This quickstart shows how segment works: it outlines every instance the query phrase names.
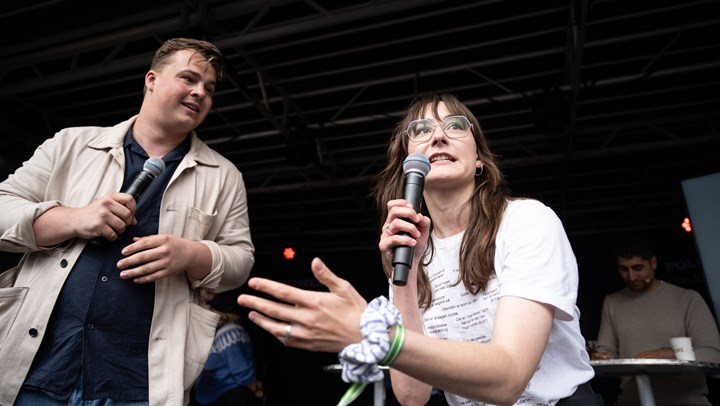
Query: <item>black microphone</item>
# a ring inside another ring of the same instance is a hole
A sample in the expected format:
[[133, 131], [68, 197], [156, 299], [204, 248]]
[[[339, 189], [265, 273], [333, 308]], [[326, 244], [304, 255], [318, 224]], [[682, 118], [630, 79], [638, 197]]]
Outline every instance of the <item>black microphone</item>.
[[[406, 157], [403, 163], [404, 178], [403, 189], [403, 198], [412, 204], [413, 209], [417, 212], [421, 212], [422, 199], [425, 177], [431, 169], [431, 165], [429, 159], [425, 156], [419, 153], [412, 153]], [[414, 253], [414, 247], [404, 246], [398, 246], [394, 248], [392, 259], [392, 264], [394, 268], [393, 275], [393, 284], [400, 286], [406, 286], [409, 272], [411, 266]], [[399, 235], [409, 235], [408, 233], [400, 232]]]
[[165, 162], [160, 158], [154, 157], [146, 160], [143, 166], [143, 169], [136, 178], [123, 193], [127, 193], [133, 196], [134, 200], [137, 202], [147, 189], [151, 182], [165, 171]]
[[[143, 166], [143, 169], [123, 193], [127, 193], [131, 195], [137, 203], [154, 179], [160, 176], [165, 170], [165, 162], [160, 158], [154, 157], [146, 160]], [[104, 243], [105, 239], [98, 237], [90, 241], [90, 242], [97, 245]], [[118, 239], [120, 236], [118, 233]]]

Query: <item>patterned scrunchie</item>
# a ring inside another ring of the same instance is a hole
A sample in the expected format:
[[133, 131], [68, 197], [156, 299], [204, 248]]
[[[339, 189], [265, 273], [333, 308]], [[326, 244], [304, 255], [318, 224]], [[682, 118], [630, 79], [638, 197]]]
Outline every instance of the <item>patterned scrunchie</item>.
[[388, 354], [391, 348], [388, 332], [389, 327], [402, 324], [402, 316], [398, 309], [383, 296], [379, 296], [370, 302], [361, 317], [360, 331], [364, 339], [359, 343], [349, 345], [340, 352], [339, 359], [342, 365], [342, 379], [346, 382], [356, 382], [367, 383], [376, 382], [383, 379], [383, 374], [378, 365]]

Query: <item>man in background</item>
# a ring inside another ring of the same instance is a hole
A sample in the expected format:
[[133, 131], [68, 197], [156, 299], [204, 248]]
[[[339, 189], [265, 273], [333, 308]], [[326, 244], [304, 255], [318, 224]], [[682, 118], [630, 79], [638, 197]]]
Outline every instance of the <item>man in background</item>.
[[[626, 237], [617, 242], [613, 250], [617, 265], [617, 271], [628, 287], [605, 297], [603, 305], [597, 345], [591, 359], [598, 360], [618, 358], [637, 358], [676, 359], [669, 342], [671, 337], [691, 337], [697, 361], [720, 362], [720, 337], [716, 323], [708, 306], [698, 292], [656, 279], [657, 259], [649, 242], [641, 237]], [[652, 376], [651, 380], [655, 399], [658, 405], [711, 405], [707, 398], [708, 390], [704, 376], [680, 376], [664, 377]], [[621, 391], [616, 405], [639, 405], [638, 393], [634, 378], [622, 378]]]

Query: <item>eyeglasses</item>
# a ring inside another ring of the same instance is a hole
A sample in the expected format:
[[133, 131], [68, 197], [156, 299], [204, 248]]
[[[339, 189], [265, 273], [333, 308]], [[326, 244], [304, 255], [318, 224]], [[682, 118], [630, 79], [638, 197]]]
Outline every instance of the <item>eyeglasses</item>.
[[405, 132], [408, 136], [410, 141], [419, 143], [428, 141], [432, 136], [436, 128], [440, 127], [446, 136], [450, 138], [462, 138], [468, 135], [471, 131], [472, 125], [465, 116], [449, 116], [442, 120], [442, 124], [436, 124], [433, 120], [425, 119], [415, 120], [411, 122]]

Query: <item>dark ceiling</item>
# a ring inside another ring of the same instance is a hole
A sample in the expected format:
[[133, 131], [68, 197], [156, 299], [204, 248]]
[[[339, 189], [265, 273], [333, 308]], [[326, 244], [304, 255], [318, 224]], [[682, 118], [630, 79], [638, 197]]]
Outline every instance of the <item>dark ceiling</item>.
[[239, 166], [247, 183], [252, 232], [258, 255], [277, 255], [288, 242], [312, 254], [343, 251], [377, 252], [378, 216], [368, 196], [375, 177], [386, 164], [386, 142], [396, 121], [417, 93], [436, 91], [456, 93], [478, 117], [515, 193], [541, 199], [560, 215], [571, 237], [639, 230], [650, 231], [677, 228], [686, 214], [681, 180], [720, 171], [720, 18], [718, 1], [445, 1], [433, 0], [339, 1], [335, 0], [151, 1], [139, 8], [137, 2], [48, 0], [44, 1], [4, 1], [0, 6], [0, 102], [0, 160], [5, 178], [43, 140], [65, 126], [112, 125], [138, 112], [144, 78], [154, 50], [168, 37], [186, 36], [211, 40], [225, 52], [229, 75], [217, 93], [213, 110], [198, 130], [200, 137]]

